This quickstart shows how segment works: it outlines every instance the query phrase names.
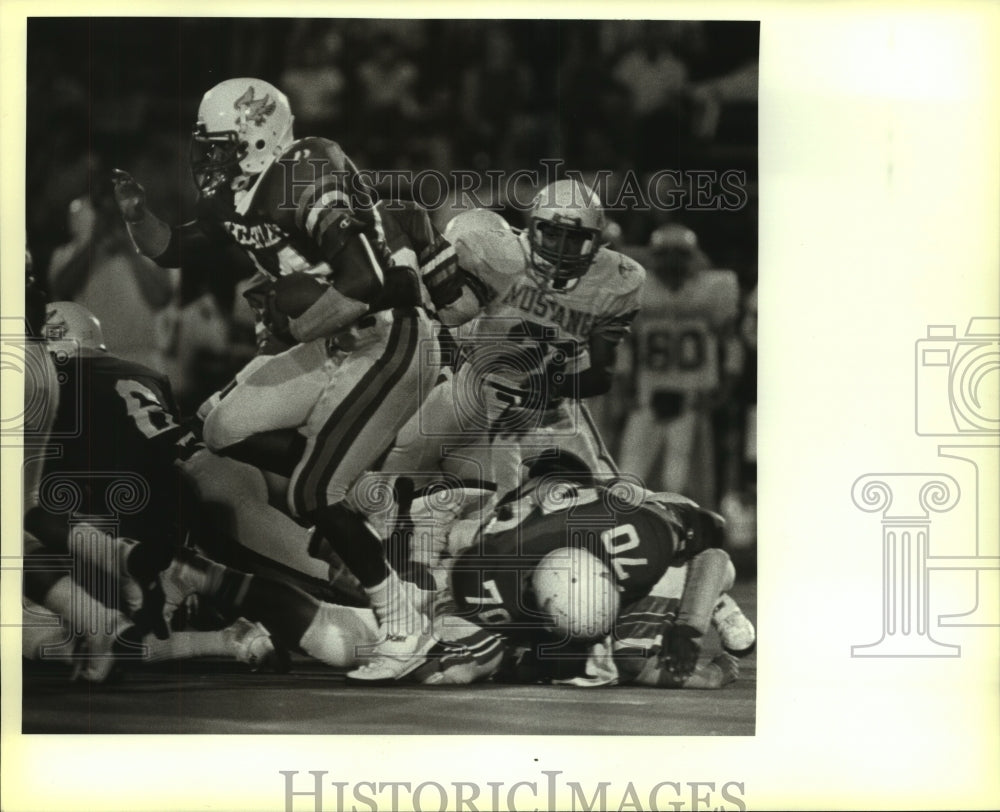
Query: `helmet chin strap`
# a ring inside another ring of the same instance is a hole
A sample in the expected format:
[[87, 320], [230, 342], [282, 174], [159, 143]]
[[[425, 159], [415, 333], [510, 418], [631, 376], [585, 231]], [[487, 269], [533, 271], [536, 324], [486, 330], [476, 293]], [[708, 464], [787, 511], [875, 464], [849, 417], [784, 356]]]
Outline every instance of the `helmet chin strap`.
[[244, 174], [240, 176], [247, 178], [248, 182], [252, 179], [252, 184], [247, 188], [235, 192], [234, 198], [235, 204], [235, 210], [238, 214], [245, 215], [248, 211], [256, 190], [264, 176], [266, 172], [261, 172], [255, 176]]

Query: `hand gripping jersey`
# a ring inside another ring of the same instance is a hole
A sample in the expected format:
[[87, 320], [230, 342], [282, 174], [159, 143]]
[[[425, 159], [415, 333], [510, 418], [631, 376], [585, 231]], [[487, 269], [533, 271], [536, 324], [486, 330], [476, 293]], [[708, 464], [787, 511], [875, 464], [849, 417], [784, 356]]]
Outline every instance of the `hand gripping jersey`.
[[737, 315], [739, 303], [739, 289], [736, 273], [726, 270], [699, 271], [675, 292], [653, 277], [643, 291], [640, 314], [633, 327], [636, 385], [639, 405], [648, 406], [656, 392], [705, 393], [715, 390], [720, 384], [722, 373], [719, 333], [732, 324]]
[[516, 639], [544, 638], [547, 618], [541, 613], [529, 586], [534, 567], [549, 553], [561, 547], [581, 547], [604, 561], [614, 575], [623, 607], [643, 597], [663, 578], [671, 564], [680, 563], [707, 546], [715, 546], [722, 540], [702, 520], [703, 512], [687, 498], [641, 491], [632, 484], [588, 484], [544, 476], [498, 508], [493, 519], [482, 529], [470, 547], [457, 556], [451, 575], [451, 586], [460, 614], [482, 625], [494, 626]]

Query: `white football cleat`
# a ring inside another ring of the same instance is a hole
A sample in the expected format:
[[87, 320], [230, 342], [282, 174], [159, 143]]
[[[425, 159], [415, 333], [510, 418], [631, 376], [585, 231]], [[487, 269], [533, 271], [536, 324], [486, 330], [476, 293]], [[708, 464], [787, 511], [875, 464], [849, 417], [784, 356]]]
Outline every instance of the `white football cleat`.
[[241, 617], [228, 627], [223, 630], [223, 634], [233, 647], [233, 654], [238, 661], [245, 663], [250, 667], [251, 671], [256, 671], [266, 664], [272, 662], [276, 657], [276, 651], [270, 634], [264, 626]]
[[744, 657], [748, 655], [755, 649], [756, 635], [754, 627], [731, 596], [727, 594], [723, 594], [714, 608], [711, 621], [719, 635], [724, 649], [728, 653], [738, 657]]
[[427, 654], [437, 641], [432, 635], [423, 633], [406, 635], [387, 635], [378, 642], [371, 651], [370, 660], [358, 668], [346, 674], [347, 681], [357, 684], [378, 684], [396, 681], [410, 673], [425, 661]]

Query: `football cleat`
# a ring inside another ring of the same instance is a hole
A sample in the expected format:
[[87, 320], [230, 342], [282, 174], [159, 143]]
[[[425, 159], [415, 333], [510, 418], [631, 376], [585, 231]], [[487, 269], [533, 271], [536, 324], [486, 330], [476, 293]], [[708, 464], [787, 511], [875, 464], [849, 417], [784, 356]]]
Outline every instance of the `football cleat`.
[[407, 635], [388, 635], [380, 640], [373, 649], [369, 661], [345, 675], [349, 683], [374, 685], [390, 683], [398, 680], [413, 671], [425, 661], [427, 654], [437, 641], [432, 635], [423, 633]]
[[272, 665], [277, 658], [276, 650], [269, 633], [265, 627], [259, 623], [252, 622], [244, 618], [239, 618], [232, 624], [223, 630], [223, 634], [233, 649], [233, 654], [238, 661], [245, 663], [249, 666], [251, 671], [257, 671], [266, 665]]
[[724, 650], [737, 657], [744, 657], [752, 653], [755, 647], [756, 637], [754, 626], [744, 614], [736, 602], [727, 594], [723, 594], [714, 608], [711, 620], [713, 626], [719, 634]]

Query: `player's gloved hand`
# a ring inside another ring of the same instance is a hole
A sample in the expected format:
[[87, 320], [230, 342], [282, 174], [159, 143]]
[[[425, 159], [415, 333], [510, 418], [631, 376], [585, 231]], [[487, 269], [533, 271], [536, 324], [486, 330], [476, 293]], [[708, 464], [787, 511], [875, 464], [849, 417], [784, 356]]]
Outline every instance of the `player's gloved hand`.
[[701, 647], [698, 638], [702, 635], [699, 631], [687, 625], [674, 625], [663, 629], [663, 643], [659, 658], [671, 676], [677, 679], [684, 679], [694, 673]]
[[145, 189], [127, 171], [113, 168], [111, 177], [115, 199], [124, 220], [128, 223], [135, 223], [143, 219], [146, 213], [145, 202]]

